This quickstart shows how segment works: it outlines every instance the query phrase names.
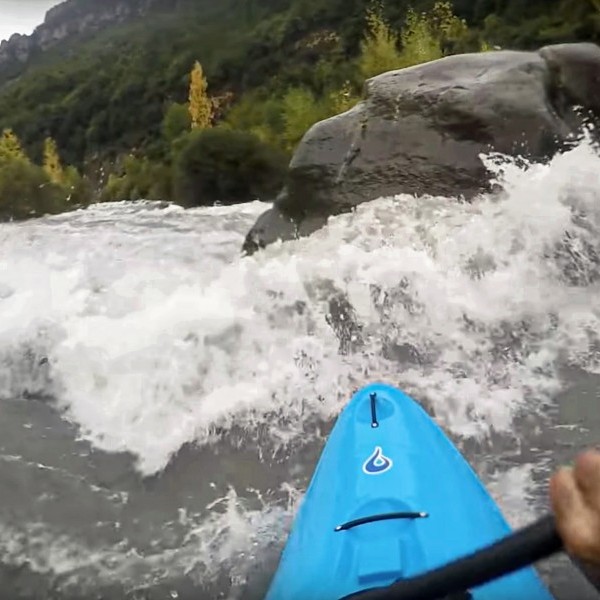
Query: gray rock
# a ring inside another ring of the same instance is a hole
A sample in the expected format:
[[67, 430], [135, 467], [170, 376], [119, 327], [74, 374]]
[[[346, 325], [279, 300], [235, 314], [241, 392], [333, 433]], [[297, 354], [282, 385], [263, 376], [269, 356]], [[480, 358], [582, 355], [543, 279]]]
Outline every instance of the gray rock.
[[399, 193], [461, 196], [468, 200], [489, 188], [489, 176], [480, 156], [491, 151], [543, 161], [574, 140], [586, 118], [600, 116], [600, 48], [592, 43], [550, 45], [536, 52], [503, 51], [453, 56], [410, 68], [385, 73], [366, 81], [363, 100], [351, 110], [316, 124], [305, 134], [290, 163], [288, 184], [267, 214], [261, 217], [248, 235], [244, 250], [249, 253], [278, 239], [286, 240], [311, 233], [326, 223], [328, 217], [345, 212], [366, 201]]
[[296, 235], [296, 227], [293, 222], [289, 217], [284, 216], [278, 208], [274, 207], [269, 209], [260, 216], [247, 236], [244, 243], [243, 251], [248, 254], [252, 254], [258, 250], [276, 241], [280, 238], [289, 239], [293, 239]]

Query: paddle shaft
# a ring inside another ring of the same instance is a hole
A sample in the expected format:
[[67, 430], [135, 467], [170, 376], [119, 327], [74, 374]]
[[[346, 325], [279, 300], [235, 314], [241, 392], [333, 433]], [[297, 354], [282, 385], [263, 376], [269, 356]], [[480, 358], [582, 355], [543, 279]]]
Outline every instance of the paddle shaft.
[[351, 595], [352, 600], [439, 600], [446, 597], [475, 587], [518, 570], [562, 550], [564, 545], [557, 532], [553, 515], [547, 515], [536, 522], [475, 553], [441, 567], [412, 578], [399, 581], [387, 587], [368, 590]]

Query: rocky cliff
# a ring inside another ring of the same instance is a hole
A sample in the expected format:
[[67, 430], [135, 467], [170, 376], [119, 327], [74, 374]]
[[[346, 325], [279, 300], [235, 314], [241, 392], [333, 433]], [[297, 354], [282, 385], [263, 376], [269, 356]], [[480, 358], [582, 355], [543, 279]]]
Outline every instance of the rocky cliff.
[[83, 36], [88, 37], [107, 28], [144, 15], [159, 0], [67, 0], [47, 12], [44, 22], [30, 35], [15, 34], [9, 40], [0, 42], [0, 86], [21, 73], [33, 59], [50, 49]]

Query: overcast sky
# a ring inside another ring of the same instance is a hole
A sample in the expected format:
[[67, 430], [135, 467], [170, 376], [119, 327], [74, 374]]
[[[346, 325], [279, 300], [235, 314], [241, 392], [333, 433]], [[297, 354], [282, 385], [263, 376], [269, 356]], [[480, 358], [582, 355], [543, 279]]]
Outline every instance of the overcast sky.
[[30, 34], [39, 25], [43, 22], [46, 11], [53, 6], [60, 3], [62, 0], [0, 0], [0, 41], [9, 38], [13, 33]]

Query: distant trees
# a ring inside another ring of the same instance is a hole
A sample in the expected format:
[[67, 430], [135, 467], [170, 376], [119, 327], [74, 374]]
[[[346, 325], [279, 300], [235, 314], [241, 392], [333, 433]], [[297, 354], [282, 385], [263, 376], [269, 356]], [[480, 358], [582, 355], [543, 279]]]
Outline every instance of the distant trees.
[[[308, 84], [284, 86], [270, 94], [246, 94], [227, 112], [221, 125], [214, 128], [216, 100], [209, 96], [207, 80], [199, 60], [195, 62], [189, 75], [188, 104], [173, 103], [166, 109], [162, 124], [162, 133], [171, 170], [169, 179], [158, 166], [139, 158], [127, 158], [121, 177], [111, 177], [104, 196], [114, 198], [130, 198], [138, 194], [156, 194], [160, 189], [165, 196], [187, 206], [216, 202], [236, 202], [272, 196], [281, 183], [288, 158], [308, 129], [317, 121], [351, 108], [359, 99], [358, 92], [364, 79], [385, 71], [436, 59], [451, 51], [451, 42], [465, 36], [468, 32], [466, 24], [453, 14], [451, 4], [439, 0], [428, 13], [417, 13], [409, 9], [403, 29], [399, 33], [384, 20], [382, 3], [372, 3], [366, 13], [366, 25], [359, 56], [346, 72], [351, 77], [339, 85], [335, 80], [335, 70], [326, 64], [327, 57], [322, 57], [316, 70], [331, 76], [322, 79], [322, 86], [318, 92]], [[333, 49], [340, 41], [339, 36], [322, 31], [301, 47], [330, 39]], [[170, 181], [170, 193], [162, 186], [153, 184], [154, 176], [162, 175]]]
[[162, 125], [162, 135], [165, 141], [170, 145], [179, 137], [186, 132], [192, 127], [192, 118], [187, 105], [172, 102], [169, 106], [165, 114]]
[[0, 138], [0, 167], [11, 161], [26, 160], [26, 155], [16, 134], [10, 129], [4, 129]]
[[165, 153], [164, 162], [160, 163], [141, 156], [128, 155], [123, 161], [119, 174], [111, 174], [101, 196], [101, 200], [165, 199], [174, 201], [185, 206], [209, 205], [216, 202], [229, 203], [243, 202], [259, 198], [268, 199], [277, 192], [282, 183], [288, 159], [283, 152], [253, 132], [236, 130], [227, 126], [213, 127], [214, 112], [228, 97], [216, 99], [210, 97], [207, 92], [208, 85], [200, 63], [196, 61], [190, 73], [187, 104], [171, 103], [165, 111], [161, 128]]
[[218, 127], [201, 130], [195, 130], [189, 134], [174, 162], [174, 194], [177, 201], [185, 206], [194, 206], [212, 204], [216, 202], [227, 204], [251, 201], [258, 199], [269, 200], [278, 192], [284, 180], [287, 163], [286, 157], [251, 133]]
[[[255, 133], [240, 131], [226, 127], [212, 128], [215, 108], [220, 102], [216, 99], [210, 98], [207, 92], [208, 85], [200, 64], [196, 61], [190, 75], [188, 112], [190, 119], [186, 121], [179, 105], [171, 105], [167, 111], [163, 125], [163, 131], [170, 145], [170, 158], [172, 166], [172, 181], [171, 196], [178, 202], [186, 206], [194, 206], [216, 202], [229, 203], [243, 202], [274, 195], [282, 183], [287, 161], [286, 156]], [[183, 131], [187, 121], [191, 126], [191, 130]]]
[[333, 87], [320, 97], [307, 87], [289, 87], [281, 97], [279, 111], [281, 115], [280, 126], [277, 134], [285, 151], [292, 151], [308, 129], [317, 121], [349, 109], [359, 100], [358, 91], [363, 80], [387, 71], [407, 67], [437, 59], [473, 42], [473, 36], [465, 22], [454, 14], [450, 3], [446, 1], [437, 1], [430, 11], [421, 13], [408, 9], [403, 28], [398, 32], [385, 20], [383, 6], [380, 0], [375, 0], [367, 7], [364, 33], [360, 46], [360, 53], [354, 64], [355, 74], [353, 81], [347, 79], [341, 87]]
[[313, 124], [329, 115], [325, 105], [317, 99], [311, 91], [305, 88], [290, 88], [283, 97], [281, 101], [281, 107], [284, 127], [281, 135], [285, 149], [292, 151], [306, 132]]
[[151, 200], [169, 200], [171, 196], [171, 171], [168, 165], [151, 161], [146, 158], [141, 158], [130, 155], [124, 158], [120, 174], [114, 173], [110, 174], [107, 182], [100, 195], [100, 201], [115, 201], [144, 199]]
[[398, 35], [384, 20], [382, 3], [374, 3], [367, 9], [366, 20], [366, 32], [360, 46], [361, 51], [358, 61], [359, 68], [362, 76], [366, 79], [386, 71], [397, 69], [400, 63], [400, 53], [398, 47]]
[[459, 52], [489, 50], [498, 44], [526, 48], [548, 42], [581, 39], [600, 40], [600, 0], [531, 0], [527, 3], [492, 0], [455, 0], [454, 7], [448, 0], [371, 0], [308, 0], [300, 2], [277, 0], [236, 0], [232, 9], [206, 16], [205, 3], [192, 3], [201, 18], [191, 19], [174, 11], [168, 26], [169, 36], [157, 36], [149, 30], [115, 28], [114, 35], [106, 31], [105, 51], [76, 53], [59, 64], [49, 61], [0, 90], [0, 141], [0, 218], [33, 216], [86, 204], [92, 197], [89, 182], [71, 165], [107, 165], [106, 186], [93, 198], [102, 200], [167, 199], [189, 206], [272, 197], [284, 178], [285, 166], [298, 143], [314, 123], [352, 108], [360, 99], [365, 80], [388, 70], [408, 67]]
[[59, 185], [65, 182], [65, 174], [62, 167], [56, 143], [52, 138], [46, 138], [44, 143], [43, 160], [43, 169], [51, 182]]
[[60, 212], [83, 205], [90, 197], [87, 185], [74, 168], [64, 171], [60, 165], [56, 145], [52, 139], [46, 139], [44, 155], [44, 166], [40, 167], [32, 162], [23, 150], [19, 140], [12, 130], [6, 128], [0, 137], [0, 220], [22, 219]]
[[367, 29], [361, 45], [361, 51], [358, 61], [361, 74], [366, 78], [391, 70], [408, 67], [438, 59], [458, 49], [466, 48], [472, 36], [465, 21], [455, 15], [449, 1], [437, 1], [429, 12], [418, 13], [410, 7], [399, 35], [384, 20], [381, 3], [373, 3], [367, 11]]
[[[216, 12], [210, 2], [185, 2], [185, 9], [174, 8], [168, 20], [149, 12], [149, 28], [131, 23], [108, 29], [89, 41], [73, 40], [73, 52], [45, 54], [34, 66], [6, 86], [5, 72], [0, 73], [0, 130], [11, 126], [18, 134], [28, 152], [37, 155], [47, 134], [57, 141], [63, 162], [82, 167], [89, 161], [108, 163], [134, 149], [156, 161], [168, 156], [166, 138], [174, 139], [185, 130], [182, 111], [176, 108], [166, 118], [166, 99], [188, 109], [189, 129], [224, 122], [251, 132], [288, 152], [294, 138], [284, 135], [284, 109], [282, 102], [290, 89], [301, 89], [313, 95], [319, 116], [352, 106], [360, 92], [362, 81], [373, 74], [438, 56], [482, 47], [480, 36], [492, 47], [532, 48], [551, 43], [581, 40], [600, 41], [600, 0], [454, 0], [454, 14], [469, 21], [469, 33], [463, 36], [435, 24], [442, 18], [432, 10], [435, 0], [387, 0], [386, 6], [369, 5], [370, 18], [364, 21], [366, 0], [234, 0]], [[215, 99], [232, 92], [235, 103], [215, 107]], [[347, 81], [351, 94], [338, 94]], [[164, 115], [166, 122], [168, 135], [160, 125]], [[422, 19], [424, 10], [431, 18]], [[464, 30], [459, 20], [452, 21]]]
[[[227, 90], [214, 98], [209, 95], [207, 78], [200, 61], [194, 60], [187, 78], [187, 102], [171, 102], [165, 108], [158, 126], [160, 137], [152, 157], [139, 150], [120, 156], [97, 199], [104, 201], [147, 199], [164, 199], [191, 206], [221, 202], [227, 203], [272, 198], [282, 185], [290, 155], [310, 127], [320, 120], [347, 110], [356, 104], [363, 81], [382, 72], [436, 59], [453, 50], [453, 44], [467, 36], [467, 25], [455, 16], [448, 2], [438, 1], [429, 12], [423, 13], [408, 10], [403, 27], [398, 30], [385, 20], [382, 1], [374, 0], [367, 9], [359, 55], [350, 62], [339, 51], [341, 36], [325, 29], [312, 34], [299, 45], [305, 53], [316, 44], [325, 44], [323, 53], [313, 53], [319, 62], [303, 76], [291, 74], [286, 83], [273, 82], [272, 87], [256, 88], [237, 97]], [[44, 139], [41, 168], [30, 161], [13, 131], [7, 129], [0, 140], [0, 207], [0, 216], [13, 215], [19, 218], [67, 209], [90, 201], [89, 186], [71, 166], [63, 166], [57, 144], [51, 136]], [[115, 105], [113, 114], [102, 110], [95, 115], [92, 128], [87, 135], [87, 143], [97, 142], [127, 116]], [[130, 91], [139, 88], [139, 77], [136, 85], [122, 88]], [[128, 102], [135, 100], [135, 95], [128, 94]]]

